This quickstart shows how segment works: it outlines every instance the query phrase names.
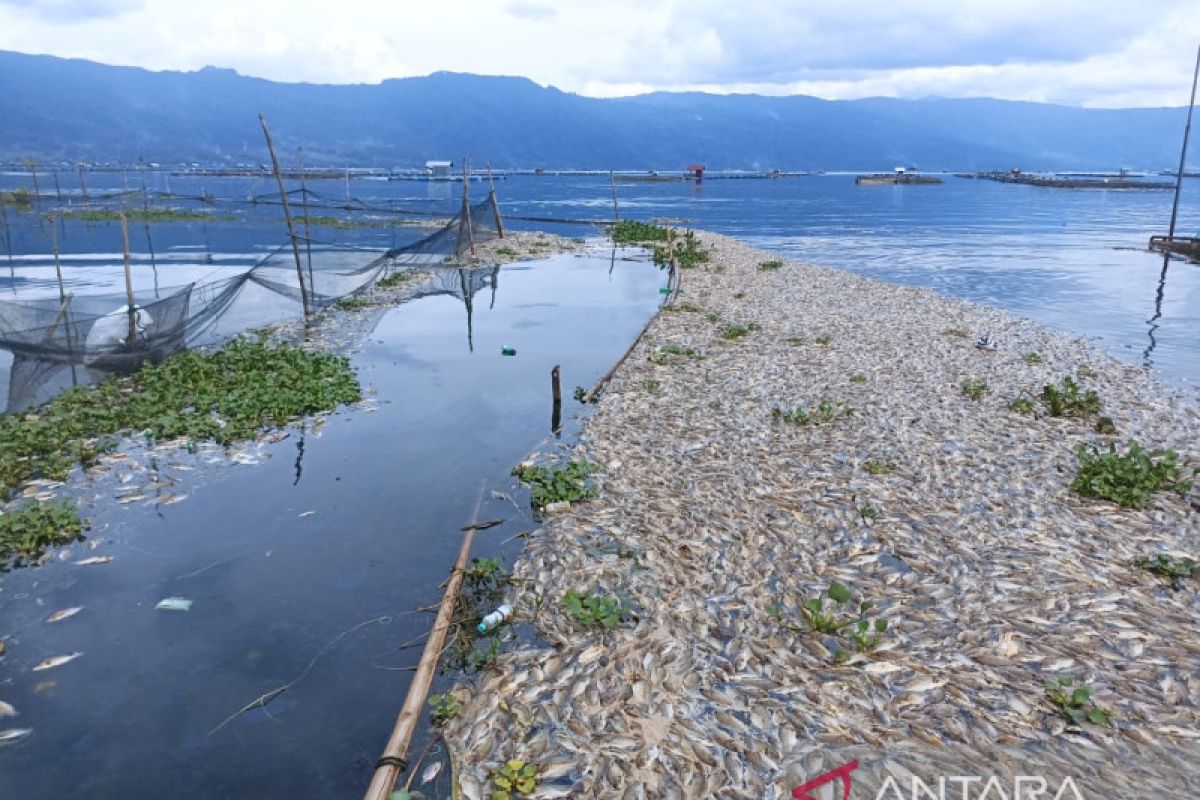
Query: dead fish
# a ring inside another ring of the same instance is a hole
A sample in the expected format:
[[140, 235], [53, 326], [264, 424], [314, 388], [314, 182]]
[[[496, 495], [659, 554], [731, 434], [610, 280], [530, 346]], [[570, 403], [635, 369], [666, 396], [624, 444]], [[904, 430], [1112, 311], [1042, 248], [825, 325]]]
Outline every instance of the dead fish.
[[421, 776], [420, 783], [423, 785], [432, 781], [438, 776], [443, 766], [443, 762], [437, 761], [426, 767]]
[[317, 512], [311, 510], [307, 511], [298, 514], [298, 518], [304, 518], [312, 515]]
[[118, 504], [130, 504], [136, 502], [145, 498], [145, 494], [140, 493], [124, 496], [118, 499]]
[[158, 505], [172, 505], [181, 501], [187, 498], [188, 494], [177, 495], [169, 493], [156, 499], [155, 504]]
[[11, 729], [0, 730], [0, 746], [13, 744], [22, 740], [32, 733], [32, 729], [26, 728], [15, 728]]
[[109, 563], [113, 560], [113, 556], [97, 556], [73, 562], [76, 565], [96, 565]]
[[57, 687], [57, 681], [42, 681], [35, 685], [34, 690], [35, 694], [41, 695], [52, 690]]
[[0, 718], [14, 717], [19, 715], [14, 706], [4, 701], [0, 701]]
[[81, 652], [75, 652], [70, 654], [48, 658], [33, 667], [31, 671], [42, 671], [65, 665], [84, 654]]
[[83, 610], [83, 607], [71, 607], [55, 612], [49, 616], [46, 620], [47, 623], [53, 623], [61, 621], [71, 617]]

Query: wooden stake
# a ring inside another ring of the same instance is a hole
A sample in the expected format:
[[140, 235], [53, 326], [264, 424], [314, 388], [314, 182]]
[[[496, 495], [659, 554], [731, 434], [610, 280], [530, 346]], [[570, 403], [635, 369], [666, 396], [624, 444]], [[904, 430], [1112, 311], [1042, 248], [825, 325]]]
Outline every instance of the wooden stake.
[[[365, 800], [387, 800], [399, 776], [407, 766], [407, 754], [416, 726], [420, 719], [452, 619], [457, 595], [466, 567], [476, 530], [468, 525], [454, 568], [448, 581], [438, 613], [391, 736], [377, 765], [371, 782], [365, 795]], [[471, 524], [477, 522], [483, 498], [483, 487], [481, 486]]]
[[40, 210], [40, 191], [36, 169], [37, 163], [35, 159], [31, 157], [26, 157], [21, 161], [31, 172], [34, 189], [34, 199], [35, 207]]
[[552, 432], [557, 435], [561, 430], [561, 408], [562, 402], [560, 380], [560, 366], [556, 364], [551, 371], [552, 393]]
[[11, 288], [14, 294], [16, 293], [15, 274], [15, 269], [13, 263], [11, 240], [11, 233], [9, 227], [4, 203], [0, 203], [0, 222], [4, 229], [8, 263], [10, 270]]
[[277, 181], [293, 251], [297, 276], [299, 283], [304, 314], [307, 319], [311, 314], [297, 240], [290, 211], [287, 195], [269, 131], [264, 115], [260, 112], [259, 119], [272, 161], [274, 175]]
[[60, 297], [60, 302], [65, 303], [66, 297], [63, 275], [61, 270], [55, 214], [50, 214], [50, 228], [54, 261]]
[[299, 147], [299, 157], [301, 181], [303, 213], [304, 213], [304, 224], [306, 247], [306, 255], [309, 278], [310, 285], [315, 285], [313, 278], [312, 268], [311, 247], [311, 231], [307, 198], [306, 177], [306, 172], [303, 154], [303, 149]]
[[494, 184], [490, 163], [487, 164], [487, 172], [490, 190], [490, 197], [496, 223], [499, 238], [504, 239], [504, 230]]
[[52, 174], [53, 179], [55, 187], [56, 194], [56, 198], [57, 202], [61, 205], [62, 201], [62, 195], [56, 169]]
[[137, 313], [132, 284], [131, 271], [131, 261], [129, 245], [126, 213], [120, 212], [120, 223], [123, 243], [124, 265], [124, 272], [127, 300], [128, 323], [129, 327], [128, 332], [127, 346], [131, 351], [136, 347], [137, 337], [136, 319]]
[[77, 163], [77, 172], [82, 194], [82, 201], [85, 209], [88, 203], [88, 194], [86, 185], [84, 180], [82, 163]]
[[612, 170], [610, 170], [610, 183], [612, 192], [614, 207], [614, 219], [616, 222], [620, 221], [618, 200], [614, 174]]
[[1178, 208], [1191, 126], [1192, 114], [1195, 102], [1197, 80], [1200, 76], [1200, 46], [1197, 50], [1196, 65], [1194, 69], [1193, 82], [1181, 154], [1180, 163], [1175, 190], [1167, 242], [1167, 250], [1169, 253], [1173, 242], [1176, 225]]
[[463, 211], [471, 254], [475, 256], [475, 245], [472, 224], [470, 214], [469, 187], [469, 176], [467, 159], [463, 158]]

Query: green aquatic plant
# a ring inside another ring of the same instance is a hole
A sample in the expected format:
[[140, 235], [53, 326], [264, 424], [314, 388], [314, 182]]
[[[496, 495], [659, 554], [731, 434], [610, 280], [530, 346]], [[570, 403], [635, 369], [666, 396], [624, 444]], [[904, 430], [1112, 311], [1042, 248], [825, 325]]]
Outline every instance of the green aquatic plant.
[[10, 192], [0, 192], [0, 204], [7, 205], [13, 205], [19, 210], [28, 210], [32, 205], [32, 195], [27, 189], [20, 187]]
[[365, 297], [359, 296], [348, 296], [338, 300], [336, 304], [340, 309], [348, 311], [355, 311], [364, 309], [372, 306], [373, 304], [370, 300]]
[[330, 410], [361, 399], [361, 389], [346, 357], [311, 351], [288, 343], [273, 344], [262, 338], [239, 337], [214, 352], [185, 351], [156, 364], [148, 364], [130, 377], [113, 377], [97, 385], [71, 387], [49, 403], [32, 411], [0, 415], [0, 490], [14, 488], [24, 481], [40, 477], [62, 481], [76, 464], [88, 465], [115, 445], [115, 435], [136, 430], [158, 440], [180, 437], [195, 441], [212, 440], [224, 445], [254, 437], [261, 429], [279, 426], [306, 414]]
[[650, 379], [644, 382], [644, 387], [648, 392], [655, 393], [661, 388], [661, 381]]
[[804, 344], [804, 339], [800, 337], [788, 337], [784, 339], [784, 343], [795, 346], [799, 346]]
[[576, 386], [574, 390], [573, 396], [575, 400], [581, 403], [586, 403], [587, 391], [583, 386]]
[[734, 300], [735, 299], [742, 299], [746, 296], [744, 292], [738, 292], [733, 295]]
[[1160, 491], [1173, 491], [1183, 495], [1191, 490], [1196, 476], [1200, 474], [1200, 468], [1194, 469], [1190, 478], [1185, 477], [1178, 453], [1171, 450], [1146, 451], [1135, 441], [1131, 440], [1126, 452], [1120, 453], [1114, 443], [1104, 450], [1081, 443], [1074, 450], [1080, 466], [1070, 488], [1082, 496], [1108, 500], [1126, 508], [1143, 507], [1151, 494]]
[[1133, 560], [1134, 566], [1148, 571], [1161, 577], [1170, 579], [1174, 588], [1182, 588], [1184, 579], [1200, 577], [1200, 566], [1195, 559], [1185, 557], [1179, 558], [1163, 553], [1150, 556], [1140, 556]]
[[681, 302], [661, 307], [662, 310], [668, 312], [682, 312], [697, 313], [703, 310], [699, 306], [686, 302]]
[[1101, 400], [1094, 390], [1084, 390], [1069, 376], [1063, 378], [1058, 385], [1048, 384], [1043, 387], [1040, 399], [1050, 416], [1057, 417], [1080, 417], [1098, 414], [1101, 409]]
[[68, 210], [60, 212], [63, 218], [90, 221], [118, 221], [123, 213], [129, 222], [159, 222], [204, 220], [205, 221], [232, 221], [232, 217], [218, 217], [209, 212], [169, 208], [131, 208], [124, 211], [105, 209], [88, 209]]
[[960, 384], [960, 388], [963, 395], [969, 399], [977, 401], [987, 394], [989, 390], [987, 383], [980, 379], [970, 378], [965, 380]]
[[945, 335], [957, 338], [969, 338], [970, 334], [966, 330], [955, 328], [950, 328], [941, 332]]
[[474, 647], [470, 652], [467, 658], [467, 664], [472, 671], [479, 672], [491, 667], [497, 663], [500, 653], [500, 641], [498, 636], [490, 636], [486, 645]]
[[82, 539], [84, 524], [79, 517], [74, 502], [70, 500], [59, 500], [46, 503], [33, 503], [0, 514], [0, 572], [37, 560], [50, 547], [66, 544]]
[[[830, 636], [839, 636], [848, 629], [852, 629], [849, 637], [852, 648], [859, 652], [869, 653], [877, 649], [884, 633], [888, 630], [888, 623], [885, 618], [868, 616], [873, 604], [865, 601], [859, 603], [853, 612], [853, 595], [849, 587], [834, 581], [823, 596], [810, 598], [799, 605], [799, 612], [806, 626], [802, 627], [787, 619], [780, 605], [769, 605], [766, 610], [767, 614], [789, 630], [796, 632], [809, 631]], [[839, 660], [845, 658], [839, 653]]]
[[668, 237], [668, 232], [666, 228], [635, 220], [626, 219], [618, 222], [612, 227], [610, 234], [615, 244], [636, 244], [648, 242], [666, 241]]
[[1022, 355], [1022, 360], [1029, 365], [1037, 365], [1045, 363], [1045, 358], [1036, 352], [1029, 352]]
[[408, 282], [414, 277], [414, 272], [407, 270], [402, 270], [393, 273], [379, 280], [376, 284], [379, 288], [387, 289], [394, 288]]
[[851, 383], [859, 384], [863, 384], [867, 382], [867, 377], [860, 373], [856, 373], [851, 375], [849, 379]]
[[853, 409], [845, 404], [828, 401], [821, 401], [816, 408], [812, 410], [799, 406], [789, 410], [778, 407], [772, 408], [772, 416], [782, 421], [801, 426], [807, 426], [829, 421], [848, 416], [853, 413]]
[[857, 511], [861, 520], [864, 522], [877, 518], [879, 514], [879, 509], [869, 502], [863, 505], [858, 507]]
[[722, 339], [732, 341], [748, 335], [752, 332], [761, 330], [761, 326], [756, 323], [751, 323], [747, 325], [728, 325], [721, 331], [720, 335]]
[[553, 503], [562, 502], [576, 502], [594, 496], [596, 490], [587, 483], [589, 476], [599, 468], [587, 461], [571, 461], [562, 466], [545, 466], [523, 465], [515, 468], [512, 473], [531, 488], [531, 504], [536, 508], [543, 508]]
[[685, 357], [697, 359], [703, 358], [703, 354], [697, 349], [672, 343], [668, 343], [662, 347], [647, 359], [652, 363], [661, 366], [671, 363], [673, 357]]
[[585, 594], [569, 589], [562, 597], [562, 605], [575, 620], [585, 627], [601, 627], [608, 629], [615, 627], [622, 619], [624, 612], [619, 598], [605, 595]]
[[1034, 404], [1033, 400], [1025, 396], [1019, 396], [1008, 403], [1008, 408], [1017, 413], [1029, 414], [1034, 412]]
[[832, 341], [832, 336], [825, 334], [823, 334], [816, 337], [815, 341], [818, 345], [823, 346], [829, 346]]
[[1093, 702], [1091, 689], [1083, 682], [1076, 686], [1074, 680], [1068, 676], [1061, 676], [1056, 679], [1049, 679], [1045, 681], [1046, 696], [1050, 703], [1070, 722], [1081, 725], [1086, 722], [1101, 726], [1107, 725], [1111, 719], [1112, 712], [1099, 706]]
[[865, 470], [872, 475], [885, 475], [890, 474], [893, 470], [893, 465], [888, 460], [874, 459], [868, 459], [863, 465]]
[[715, 313], [710, 312], [705, 315], [706, 320], [711, 323], [715, 323], [719, 321], [719, 316]]
[[1080, 378], [1085, 379], [1094, 378], [1097, 373], [1093, 368], [1087, 365], [1080, 365], [1076, 371], [1077, 374]]
[[461, 711], [461, 707], [457, 698], [452, 693], [431, 695], [427, 702], [431, 709], [431, 722], [436, 727], [441, 727], [457, 717]]
[[757, 267], [757, 271], [771, 271], [780, 269], [783, 265], [783, 262], [779, 260], [767, 260], [759, 263]]
[[503, 563], [499, 558], [475, 557], [471, 559], [470, 566], [464, 570], [464, 578], [470, 583], [480, 587], [491, 585], [496, 583], [504, 576]]
[[535, 793], [538, 785], [537, 776], [539, 769], [537, 764], [517, 759], [507, 761], [491, 773], [491, 782], [495, 788], [488, 800], [510, 800], [514, 797], [525, 797]]
[[1103, 435], [1116, 435], [1117, 429], [1114, 420], [1108, 416], [1100, 416], [1095, 424], [1094, 429], [1099, 433]]

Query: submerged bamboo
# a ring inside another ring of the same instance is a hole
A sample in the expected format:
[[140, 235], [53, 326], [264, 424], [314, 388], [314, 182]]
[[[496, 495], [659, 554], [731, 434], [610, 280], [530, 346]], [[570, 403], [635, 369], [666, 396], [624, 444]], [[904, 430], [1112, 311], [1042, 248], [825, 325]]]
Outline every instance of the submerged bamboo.
[[483, 497], [481, 486], [474, 511], [452, 572], [447, 584], [436, 618], [391, 736], [377, 765], [364, 800], [387, 800], [399, 776], [407, 766], [407, 753], [429, 691], [452, 619], [458, 591], [461, 584], [473, 542], [475, 528], [471, 526], [477, 521]]

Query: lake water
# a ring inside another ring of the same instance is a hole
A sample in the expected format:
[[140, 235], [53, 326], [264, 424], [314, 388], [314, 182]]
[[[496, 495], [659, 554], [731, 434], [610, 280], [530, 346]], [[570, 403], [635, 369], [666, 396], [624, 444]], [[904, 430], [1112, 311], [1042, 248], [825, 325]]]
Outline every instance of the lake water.
[[[0, 750], [0, 797], [341, 797], [361, 794], [399, 708], [420, 648], [396, 649], [428, 629], [431, 615], [407, 613], [435, 602], [471, 515], [506, 521], [477, 537], [477, 554], [515, 556], [521, 543], [512, 536], [534, 526], [508, 470], [549, 435], [548, 372], [562, 364], [564, 393], [593, 382], [620, 355], [661, 298], [662, 274], [650, 264], [596, 245], [585, 256], [509, 266], [476, 295], [470, 320], [462, 300], [443, 295], [364, 315], [355, 365], [374, 402], [369, 410], [343, 411], [318, 428], [297, 429], [245, 464], [178, 452], [157, 457], [152, 465], [182, 502], [118, 504], [118, 476], [98, 480], [78, 493], [98, 550], [74, 546], [72, 558], [112, 554], [112, 563], [80, 567], [64, 561], [0, 576], [0, 633], [9, 649], [0, 666], [0, 697], [22, 713], [2, 726], [33, 728], [28, 739]], [[1200, 382], [1200, 266], [1145, 252], [1146, 239], [1166, 228], [1170, 192], [1062, 191], [949, 178], [943, 186], [856, 187], [850, 175], [621, 185], [618, 190], [623, 216], [669, 219], [726, 233], [785, 255], [992, 304], [1087, 337], [1131, 363], [1149, 365], [1174, 382]], [[279, 206], [245, 201], [256, 194], [270, 201], [270, 184], [256, 179], [181, 178], [153, 172], [146, 177], [154, 191], [214, 195], [214, 203], [174, 200], [172, 204], [213, 210], [220, 219], [186, 222], [131, 226], [135, 285], [167, 287], [246, 268], [283, 241]], [[518, 218], [609, 219], [612, 199], [607, 176], [513, 176], [496, 184], [510, 226], [593, 236], [592, 226], [538, 224]], [[77, 293], [108, 291], [121, 285], [120, 228], [114, 223], [71, 220], [58, 228], [67, 283]], [[9, 209], [7, 245], [0, 252], [0, 296], [56, 295], [47, 224]], [[458, 206], [456, 185], [356, 179], [349, 191], [382, 218], [393, 208], [449, 216]], [[415, 240], [426, 231], [408, 228], [319, 229], [314, 236], [376, 250]], [[1200, 181], [1186, 184], [1179, 231], [1200, 229]], [[345, 201], [341, 181], [311, 182], [322, 204]], [[42, 658], [77, 652], [84, 655], [57, 670], [30, 671]], [[289, 690], [214, 730], [246, 704], [291, 681]], [[154, 610], [159, 599], [178, 595], [194, 601], [187, 613]], [[90, 192], [122, 187], [120, 174], [91, 174]], [[76, 617], [48, 626], [50, 612], [83, 605]], [[579, 422], [569, 414], [562, 442], [570, 442]], [[28, 183], [23, 176], [6, 175], [0, 188]], [[503, 344], [517, 348], [516, 358], [500, 356]], [[324, 207], [313, 214], [342, 216], [340, 209]]]

